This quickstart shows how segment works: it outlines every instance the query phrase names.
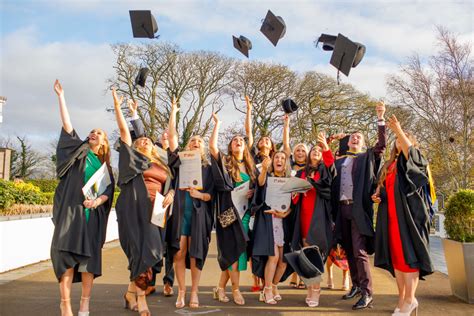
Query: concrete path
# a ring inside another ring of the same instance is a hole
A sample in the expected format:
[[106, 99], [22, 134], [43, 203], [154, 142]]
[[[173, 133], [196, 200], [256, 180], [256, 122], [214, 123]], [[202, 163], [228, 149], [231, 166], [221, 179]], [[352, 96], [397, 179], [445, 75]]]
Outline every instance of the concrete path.
[[[174, 306], [176, 296], [166, 298], [162, 296], [160, 285], [157, 292], [148, 298], [148, 303], [153, 315], [198, 315], [202, 314], [225, 315], [302, 315], [318, 313], [326, 315], [340, 315], [344, 314], [363, 315], [390, 315], [397, 301], [397, 289], [394, 279], [387, 273], [379, 269], [372, 268], [374, 288], [374, 308], [353, 312], [350, 307], [355, 301], [344, 301], [339, 298], [345, 293], [340, 290], [323, 290], [319, 307], [311, 309], [304, 304], [305, 290], [290, 289], [285, 283], [279, 287], [283, 300], [276, 305], [267, 305], [258, 301], [258, 293], [250, 293], [251, 277], [250, 273], [243, 273], [241, 277], [242, 290], [247, 304], [241, 308], [231, 303], [220, 303], [212, 299], [212, 289], [217, 283], [220, 273], [216, 259], [215, 239], [212, 240], [210, 252], [201, 279], [199, 298], [202, 307], [196, 310], [185, 309], [177, 310]], [[59, 288], [49, 262], [48, 262], [0, 274], [0, 315], [59, 315]], [[91, 303], [91, 316], [102, 315], [139, 315], [123, 309], [122, 297], [128, 282], [127, 260], [117, 241], [106, 245], [103, 256], [103, 276], [97, 279], [94, 285]], [[419, 315], [474, 315], [474, 306], [465, 303], [452, 296], [447, 275], [437, 272], [420, 282], [417, 295], [420, 304]], [[74, 284], [72, 298], [74, 312], [78, 311], [80, 295], [80, 284]], [[338, 287], [342, 282], [342, 273], [335, 267], [335, 283]], [[227, 290], [230, 297], [230, 286], [229, 286]], [[186, 278], [191, 280], [188, 272]]]

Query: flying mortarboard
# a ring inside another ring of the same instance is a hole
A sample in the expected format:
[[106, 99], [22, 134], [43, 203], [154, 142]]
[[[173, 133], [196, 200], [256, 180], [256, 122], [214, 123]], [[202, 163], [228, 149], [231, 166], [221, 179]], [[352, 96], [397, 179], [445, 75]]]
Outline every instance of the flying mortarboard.
[[320, 34], [322, 35], [318, 38], [317, 43], [322, 42], [323, 44], [322, 49], [326, 51], [330, 51], [334, 50], [335, 44], [337, 37], [337, 36], [326, 34]]
[[135, 86], [138, 85], [142, 87], [144, 87], [146, 82], [146, 80], [149, 70], [149, 69], [145, 67], [140, 69], [135, 79]]
[[282, 107], [285, 113], [289, 114], [295, 112], [298, 108], [298, 106], [291, 98], [287, 98], [282, 101]]
[[279, 40], [285, 35], [286, 31], [286, 24], [281, 16], [275, 16], [269, 9], [260, 29], [260, 30], [270, 41], [275, 47]]
[[238, 50], [244, 55], [248, 58], [249, 56], [249, 50], [253, 49], [252, 48], [252, 44], [250, 40], [244, 36], [241, 35], [239, 38], [233, 36], [233, 43], [234, 47]]
[[133, 38], [155, 38], [154, 34], [158, 31], [158, 27], [157, 23], [150, 10], [130, 10], [129, 12], [130, 16], [133, 34]]
[[333, 53], [331, 57], [330, 64], [332, 65], [347, 76], [348, 76], [351, 69], [356, 67], [359, 64], [363, 57], [366, 49], [365, 46], [359, 43], [353, 42], [343, 35], [339, 33], [335, 42], [335, 45]]

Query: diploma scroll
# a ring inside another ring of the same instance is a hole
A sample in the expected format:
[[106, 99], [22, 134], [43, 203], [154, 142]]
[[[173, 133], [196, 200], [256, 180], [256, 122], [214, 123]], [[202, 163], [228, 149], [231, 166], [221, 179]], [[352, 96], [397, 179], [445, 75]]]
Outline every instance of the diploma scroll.
[[240, 218], [244, 218], [243, 217], [248, 209], [248, 200], [247, 196], [249, 189], [249, 181], [248, 181], [233, 189], [231, 193], [232, 203], [233, 201], [234, 206], [239, 214]]
[[274, 177], [267, 177], [267, 186], [265, 203], [274, 210], [281, 212], [287, 212], [291, 204], [291, 193], [282, 193], [281, 188], [288, 182], [290, 178]]
[[178, 154], [180, 158], [181, 164], [179, 167], [179, 189], [194, 188], [198, 190], [203, 190], [202, 177], [201, 160], [201, 156], [199, 151], [185, 151], [183, 152], [179, 152]]
[[109, 172], [106, 163], [103, 163], [101, 167], [97, 170], [87, 182], [82, 189], [82, 191], [86, 199], [90, 199], [93, 200], [104, 193], [107, 188], [107, 186], [111, 184], [111, 180]]

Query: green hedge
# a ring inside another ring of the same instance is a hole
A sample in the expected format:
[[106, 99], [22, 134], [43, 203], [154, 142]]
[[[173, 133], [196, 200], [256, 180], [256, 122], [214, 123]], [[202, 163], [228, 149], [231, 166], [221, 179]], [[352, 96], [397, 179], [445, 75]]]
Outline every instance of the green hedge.
[[0, 209], [4, 209], [8, 208], [14, 204], [45, 204], [47, 201], [47, 197], [41, 191], [38, 187], [30, 183], [25, 183], [23, 182], [15, 183], [11, 181], [0, 180]]
[[38, 187], [43, 192], [55, 192], [55, 190], [59, 182], [59, 180], [55, 179], [32, 179], [25, 182], [30, 183]]
[[460, 190], [449, 198], [446, 208], [444, 225], [447, 233], [450, 239], [461, 242], [474, 242], [474, 190]]

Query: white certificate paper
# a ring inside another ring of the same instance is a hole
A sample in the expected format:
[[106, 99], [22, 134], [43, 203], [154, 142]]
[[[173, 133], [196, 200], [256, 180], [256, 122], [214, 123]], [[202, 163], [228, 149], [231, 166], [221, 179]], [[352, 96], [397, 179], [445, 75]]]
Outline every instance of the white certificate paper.
[[239, 187], [234, 188], [232, 192], [231, 193], [232, 203], [233, 201], [234, 206], [239, 214], [240, 218], [243, 218], [248, 208], [248, 200], [247, 196], [249, 189], [249, 181], [247, 181], [239, 186]]
[[199, 151], [186, 151], [178, 153], [180, 158], [181, 164], [179, 167], [179, 189], [191, 188], [195, 188], [199, 190], [203, 190], [202, 177], [201, 160], [201, 156]]
[[157, 191], [156, 192], [155, 198], [151, 219], [151, 223], [162, 228], [164, 228], [166, 223], [166, 212], [167, 208], [163, 208], [163, 206], [164, 196], [162, 195]]
[[289, 208], [291, 203], [291, 193], [282, 193], [281, 189], [289, 180], [291, 178], [275, 177], [268, 177], [266, 181], [267, 181], [267, 186], [265, 203], [274, 210], [282, 212], [286, 212]]
[[92, 200], [103, 194], [106, 190], [107, 186], [111, 184], [111, 180], [106, 163], [103, 163], [101, 167], [97, 170], [87, 182], [82, 189], [84, 195], [86, 199], [90, 199]]
[[303, 193], [307, 191], [312, 188], [312, 185], [307, 180], [299, 178], [300, 177], [291, 177], [284, 186], [281, 187], [281, 193], [290, 193], [292, 192]]

